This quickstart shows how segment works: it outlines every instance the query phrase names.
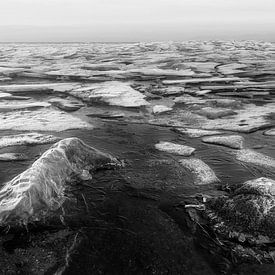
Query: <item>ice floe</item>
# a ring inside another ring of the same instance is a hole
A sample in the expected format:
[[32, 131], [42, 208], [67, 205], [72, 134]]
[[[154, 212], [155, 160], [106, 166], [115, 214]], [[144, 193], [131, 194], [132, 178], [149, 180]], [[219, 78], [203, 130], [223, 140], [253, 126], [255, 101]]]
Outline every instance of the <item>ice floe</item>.
[[203, 142], [213, 144], [225, 146], [234, 149], [242, 149], [243, 147], [244, 139], [242, 136], [236, 135], [228, 135], [226, 136], [216, 136], [204, 137], [202, 140]]
[[46, 135], [38, 133], [27, 133], [23, 134], [5, 136], [1, 136], [0, 139], [0, 149], [6, 147], [12, 146], [27, 145], [32, 145], [43, 144], [52, 143], [57, 141], [61, 138], [56, 137], [52, 135]]
[[10, 130], [33, 131], [63, 131], [71, 129], [92, 129], [93, 126], [79, 118], [63, 112], [56, 110], [52, 110], [48, 108], [44, 108], [39, 110], [27, 111], [17, 111], [4, 113], [0, 113], [0, 130]]
[[215, 174], [215, 173], [206, 163], [199, 159], [193, 158], [189, 158], [191, 159], [183, 159], [179, 161], [181, 165], [191, 172], [194, 178], [194, 184], [198, 185], [202, 185], [214, 183], [219, 182], [219, 180]]
[[184, 156], [189, 156], [193, 154], [195, 150], [195, 148], [189, 146], [178, 144], [177, 144], [170, 142], [166, 142], [162, 141], [157, 144], [155, 144], [155, 148], [158, 150], [173, 154]]

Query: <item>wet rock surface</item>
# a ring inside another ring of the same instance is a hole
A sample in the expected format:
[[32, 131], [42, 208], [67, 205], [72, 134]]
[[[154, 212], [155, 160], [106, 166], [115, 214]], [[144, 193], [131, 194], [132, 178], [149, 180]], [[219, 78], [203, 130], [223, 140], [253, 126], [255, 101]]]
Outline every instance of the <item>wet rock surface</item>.
[[216, 198], [206, 198], [205, 209], [201, 211], [203, 218], [199, 221], [204, 223], [204, 231], [199, 228], [197, 234], [212, 234], [211, 249], [218, 251], [223, 255], [231, 253], [231, 257], [237, 264], [242, 262], [253, 263], [256, 259], [262, 263], [274, 263], [274, 256], [275, 252], [274, 243], [274, 232], [275, 228], [274, 219], [274, 208], [275, 198], [274, 194], [275, 181], [270, 178], [261, 178], [253, 179], [233, 187], [229, 195]]
[[39, 221], [48, 216], [50, 212], [54, 211], [61, 207], [65, 199], [65, 195], [66, 185], [72, 182], [75, 178], [79, 178], [85, 180], [92, 178], [92, 172], [98, 169], [120, 165], [119, 161], [109, 155], [102, 153], [96, 149], [88, 146], [79, 139], [75, 138], [64, 139], [55, 144], [38, 159], [33, 163], [31, 167], [10, 181], [6, 183], [0, 191], [1, 196], [0, 205], [0, 225], [27, 224], [32, 221]]
[[[0, 176], [0, 202], [8, 198], [10, 208], [0, 209], [2, 223], [0, 239], [0, 269], [3, 274], [234, 274], [274, 274], [274, 198], [273, 194], [275, 146], [274, 135], [274, 43], [247, 41], [219, 41], [203, 42], [189, 41], [180, 43], [84, 44], [2, 44], [0, 48], [0, 157]], [[122, 160], [123, 167], [114, 170], [96, 169], [89, 173], [91, 148], [97, 148], [104, 155], [112, 155]], [[73, 146], [51, 146], [51, 143], [72, 138], [81, 139]], [[154, 147], [162, 141], [167, 144], [159, 151]], [[42, 188], [49, 196], [40, 197]]]

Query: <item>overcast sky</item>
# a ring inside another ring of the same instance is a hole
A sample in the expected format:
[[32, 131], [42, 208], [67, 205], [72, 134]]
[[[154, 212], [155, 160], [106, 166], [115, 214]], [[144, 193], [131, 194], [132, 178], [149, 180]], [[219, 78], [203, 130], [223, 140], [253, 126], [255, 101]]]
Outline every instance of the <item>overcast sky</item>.
[[275, 0], [0, 0], [0, 42], [53, 42], [75, 41], [92, 42], [151, 41], [162, 41], [173, 40], [180, 41], [192, 39], [249, 39], [275, 41]]

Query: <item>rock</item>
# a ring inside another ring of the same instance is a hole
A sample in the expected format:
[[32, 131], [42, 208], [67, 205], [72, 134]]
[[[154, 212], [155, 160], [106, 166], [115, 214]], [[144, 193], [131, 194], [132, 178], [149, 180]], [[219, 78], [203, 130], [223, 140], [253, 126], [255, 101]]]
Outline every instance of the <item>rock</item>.
[[243, 150], [239, 150], [236, 154], [236, 157], [239, 161], [254, 165], [264, 168], [268, 169], [272, 172], [274, 173], [275, 165], [275, 159], [273, 158], [263, 154], [250, 149], [241, 149]]
[[202, 185], [214, 183], [219, 182], [219, 180], [216, 176], [214, 171], [205, 163], [202, 160], [194, 158], [190, 158], [192, 159], [183, 159], [179, 161], [181, 165], [191, 172], [194, 178], [194, 184], [197, 185]]
[[263, 134], [267, 136], [275, 136], [275, 128], [273, 128], [271, 129], [266, 131], [265, 130]]
[[26, 155], [18, 153], [4, 153], [0, 154], [0, 161], [17, 161], [28, 160], [28, 157]]
[[45, 102], [30, 102], [32, 103], [14, 104], [0, 103], [0, 112], [8, 112], [13, 110], [34, 109], [45, 108], [51, 106], [49, 103]]
[[[232, 77], [226, 78], [216, 77], [213, 77], [209, 78], [194, 78], [190, 79], [174, 80], [163, 80], [162, 83], [166, 85], [184, 84], [195, 84], [199, 83], [216, 82], [227, 82], [238, 81], [241, 79], [238, 77]], [[202, 88], [205, 90], [210, 90], [212, 89], [208, 89]]]
[[213, 131], [200, 129], [184, 128], [176, 128], [175, 130], [180, 133], [185, 134], [186, 134], [190, 137], [195, 138], [199, 137], [215, 135], [222, 134], [222, 132], [220, 131]]
[[54, 110], [47, 108], [31, 111], [26, 111], [26, 110], [18, 112], [16, 111], [5, 113], [0, 113], [0, 130], [8, 130], [31, 131], [58, 131], [56, 132], [64, 131], [70, 129], [93, 129], [94, 127], [90, 124], [76, 117], [66, 113], [56, 110]]
[[48, 101], [52, 104], [52, 105], [57, 107], [62, 110], [70, 112], [75, 111], [79, 109], [84, 106], [84, 104], [78, 101], [74, 101], [66, 99], [57, 98], [53, 98]]
[[68, 93], [83, 100], [89, 102], [104, 102], [110, 104], [108, 105], [113, 105], [125, 107], [136, 107], [145, 106], [149, 104], [144, 98], [146, 97], [139, 92], [135, 90], [129, 85], [125, 83], [112, 81], [114, 82], [109, 82], [91, 85], [87, 87], [79, 88]]
[[224, 117], [229, 116], [231, 116], [237, 114], [237, 113], [230, 109], [218, 108], [204, 107], [194, 113], [196, 113], [203, 116], [207, 117], [209, 119], [215, 119]]
[[0, 191], [0, 226], [8, 225], [25, 224], [31, 221], [37, 221], [45, 218], [52, 214], [52, 212], [60, 208], [67, 197], [64, 193], [69, 183], [75, 180], [76, 177], [81, 178], [83, 174], [89, 173], [91, 178], [96, 169], [103, 168], [107, 168], [121, 165], [118, 160], [107, 154], [105, 154], [94, 148], [90, 147], [77, 138], [70, 138], [59, 141], [48, 150], [37, 160], [33, 163], [31, 167], [5, 184]]
[[3, 148], [11, 146], [30, 145], [45, 144], [52, 143], [57, 141], [61, 139], [52, 135], [45, 135], [37, 133], [27, 133], [25, 134], [20, 134], [16, 135], [4, 136], [0, 137], [0, 148]]
[[169, 142], [160, 142], [154, 146], [158, 150], [166, 152], [173, 154], [175, 154], [183, 156], [190, 156], [195, 150], [195, 148], [192, 148], [192, 147], [179, 144], [177, 144]]
[[242, 149], [243, 147], [244, 138], [242, 136], [236, 135], [230, 135], [226, 136], [216, 136], [206, 137], [201, 140], [206, 143], [221, 145], [234, 149]]
[[173, 110], [173, 109], [164, 105], [155, 105], [154, 107], [153, 105], [153, 110], [152, 110], [154, 114], [156, 114], [165, 113], [170, 111]]
[[212, 198], [208, 198], [206, 202], [206, 214], [209, 220], [208, 226], [212, 229], [219, 240], [219, 242], [224, 248], [232, 253], [236, 262], [258, 262], [273, 263], [274, 246], [267, 247], [274, 242], [275, 220], [275, 214], [274, 210], [275, 204], [275, 181], [264, 177], [250, 180], [242, 184], [234, 190], [230, 196]]

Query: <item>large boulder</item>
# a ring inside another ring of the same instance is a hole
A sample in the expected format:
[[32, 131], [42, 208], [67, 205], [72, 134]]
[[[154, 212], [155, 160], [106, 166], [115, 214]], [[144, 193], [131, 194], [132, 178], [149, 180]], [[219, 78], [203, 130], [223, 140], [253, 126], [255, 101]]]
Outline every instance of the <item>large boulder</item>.
[[227, 196], [211, 198], [206, 198], [204, 205], [205, 209], [203, 218], [199, 223], [204, 224], [204, 227], [197, 227], [198, 241], [215, 255], [221, 255], [236, 264], [247, 262], [252, 263], [274, 263], [275, 251], [274, 245], [275, 241], [275, 181], [269, 178], [260, 177], [256, 179], [250, 180], [238, 186], [231, 187], [231, 193]]
[[26, 224], [32, 221], [38, 221], [48, 216], [51, 212], [56, 210], [61, 207], [66, 198], [64, 194], [69, 183], [77, 180], [88, 180], [92, 178], [92, 174], [95, 170], [120, 165], [119, 161], [110, 155], [103, 153], [96, 149], [87, 145], [77, 138], [67, 138], [56, 143], [48, 150], [25, 171], [6, 183], [0, 191], [0, 226], [19, 224]]

